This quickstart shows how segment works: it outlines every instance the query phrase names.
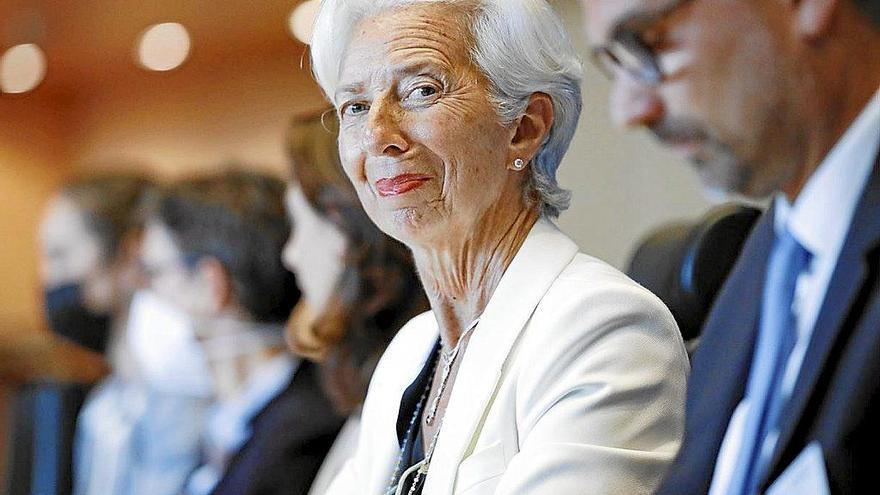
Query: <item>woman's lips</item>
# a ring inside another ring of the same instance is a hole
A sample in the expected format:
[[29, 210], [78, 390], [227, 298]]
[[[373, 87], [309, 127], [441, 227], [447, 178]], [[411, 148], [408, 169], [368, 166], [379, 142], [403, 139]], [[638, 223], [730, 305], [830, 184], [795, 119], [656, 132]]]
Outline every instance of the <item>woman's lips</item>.
[[420, 187], [432, 178], [430, 176], [413, 174], [405, 174], [394, 177], [377, 180], [375, 184], [378, 192], [380, 196], [385, 197], [396, 196], [404, 194]]

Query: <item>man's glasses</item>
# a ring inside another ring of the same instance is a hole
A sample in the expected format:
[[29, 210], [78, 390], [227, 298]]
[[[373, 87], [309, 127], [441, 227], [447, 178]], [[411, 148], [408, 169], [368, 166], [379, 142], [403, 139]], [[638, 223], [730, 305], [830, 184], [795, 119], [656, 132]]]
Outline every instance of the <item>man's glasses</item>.
[[[677, 0], [659, 11], [647, 15], [641, 14], [633, 16], [634, 24], [638, 24], [638, 28], [622, 27], [615, 29], [613, 37], [606, 45], [594, 48], [592, 54], [595, 65], [611, 80], [615, 80], [621, 70], [637, 81], [650, 85], [657, 85], [664, 79], [665, 75], [658, 60], [659, 56], [652, 43], [645, 41], [644, 33], [653, 28], [691, 0]], [[620, 25], [625, 27], [628, 23], [624, 22]]]

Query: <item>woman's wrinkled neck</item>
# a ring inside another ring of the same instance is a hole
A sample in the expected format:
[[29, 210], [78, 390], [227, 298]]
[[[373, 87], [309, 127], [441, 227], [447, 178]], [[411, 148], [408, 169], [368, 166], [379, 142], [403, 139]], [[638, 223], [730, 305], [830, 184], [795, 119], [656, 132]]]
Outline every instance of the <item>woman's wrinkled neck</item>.
[[448, 350], [455, 346], [463, 332], [481, 315], [502, 277], [539, 217], [537, 208], [520, 207], [515, 212], [499, 208], [487, 212], [466, 231], [450, 233], [443, 245], [414, 249], [414, 259], [432, 309], [437, 319], [444, 348]]

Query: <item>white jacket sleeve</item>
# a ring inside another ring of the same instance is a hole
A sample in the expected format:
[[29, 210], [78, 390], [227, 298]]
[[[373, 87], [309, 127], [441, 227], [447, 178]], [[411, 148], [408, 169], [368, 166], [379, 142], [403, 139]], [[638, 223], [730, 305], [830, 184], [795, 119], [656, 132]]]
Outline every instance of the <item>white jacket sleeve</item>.
[[[651, 293], [627, 281], [605, 284], [573, 304], [570, 298], [545, 297], [531, 324], [543, 329], [552, 328], [553, 342], [544, 342], [547, 332], [530, 333], [525, 338], [521, 352], [527, 353], [517, 384], [517, 422], [519, 426], [520, 450], [511, 459], [494, 492], [498, 495], [554, 494], [633, 495], [652, 493], [676, 453], [683, 432], [684, 400], [688, 362], [678, 329], [668, 309]], [[554, 290], [583, 289], [582, 281], [575, 280], [572, 288], [561, 282]]]

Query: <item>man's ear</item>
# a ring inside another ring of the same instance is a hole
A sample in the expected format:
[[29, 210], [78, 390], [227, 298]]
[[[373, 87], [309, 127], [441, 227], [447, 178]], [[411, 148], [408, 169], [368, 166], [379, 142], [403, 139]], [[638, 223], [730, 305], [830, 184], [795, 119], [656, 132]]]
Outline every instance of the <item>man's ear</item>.
[[795, 32], [803, 39], [810, 41], [815, 41], [821, 39], [830, 29], [832, 22], [840, 7], [841, 0], [791, 0], [794, 11]]
[[114, 273], [117, 278], [124, 286], [123, 288], [130, 290], [145, 286], [147, 282], [144, 278], [140, 260], [142, 248], [143, 232], [134, 230], [125, 234], [121, 240], [113, 267]]
[[215, 314], [220, 313], [228, 309], [233, 305], [235, 300], [232, 279], [228, 272], [221, 262], [215, 258], [211, 257], [204, 257], [199, 262], [196, 269], [198, 280], [198, 285], [205, 293], [205, 299], [200, 298], [206, 305], [206, 309]]
[[546, 141], [552, 127], [555, 117], [552, 99], [546, 93], [533, 93], [524, 113], [517, 121], [515, 131], [510, 143], [507, 162], [508, 168], [514, 169], [514, 163], [517, 159], [521, 159], [527, 164], [534, 158], [542, 144]]

